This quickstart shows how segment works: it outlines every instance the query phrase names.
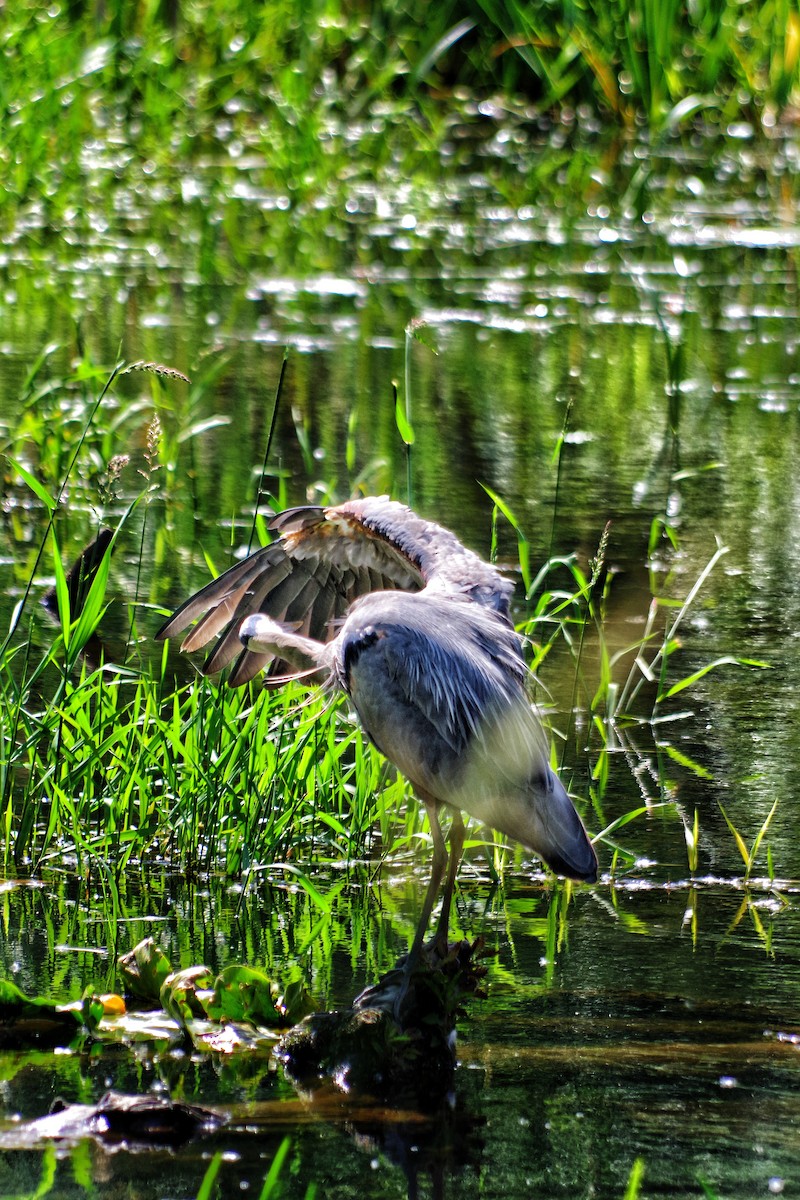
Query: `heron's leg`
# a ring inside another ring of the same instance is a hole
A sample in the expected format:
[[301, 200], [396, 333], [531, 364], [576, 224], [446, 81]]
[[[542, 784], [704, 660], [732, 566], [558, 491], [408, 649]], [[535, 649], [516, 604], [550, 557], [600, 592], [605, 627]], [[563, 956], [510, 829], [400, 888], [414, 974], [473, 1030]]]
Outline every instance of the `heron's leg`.
[[447, 862], [447, 851], [438, 816], [438, 802], [423, 795], [423, 797], [431, 829], [434, 849], [431, 876], [426, 893], [413, 943], [405, 967], [406, 973], [410, 976], [417, 964], [424, 939]]
[[466, 831], [460, 810], [454, 809], [449, 835], [449, 858], [447, 876], [440, 915], [436, 933], [431, 943], [442, 958], [446, 955], [448, 947], [449, 916], [458, 868], [462, 855]]
[[423, 794], [419, 793], [425, 805], [431, 829], [434, 849], [431, 875], [413, 942], [402, 970], [402, 979], [393, 1004], [395, 1018], [402, 1027], [403, 1016], [412, 976], [418, 965], [426, 932], [447, 861], [447, 851], [438, 816], [438, 802]]

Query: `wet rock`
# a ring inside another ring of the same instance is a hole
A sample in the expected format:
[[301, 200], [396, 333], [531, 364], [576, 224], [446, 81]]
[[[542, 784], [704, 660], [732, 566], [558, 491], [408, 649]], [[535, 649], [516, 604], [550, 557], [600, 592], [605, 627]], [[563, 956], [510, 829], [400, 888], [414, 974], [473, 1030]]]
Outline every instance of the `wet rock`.
[[109, 1091], [94, 1105], [66, 1105], [57, 1101], [51, 1113], [3, 1135], [0, 1144], [5, 1145], [11, 1138], [16, 1145], [37, 1145], [52, 1139], [71, 1141], [92, 1137], [104, 1143], [139, 1148], [180, 1145], [201, 1134], [213, 1132], [223, 1123], [222, 1117], [212, 1111], [157, 1095], [130, 1095]]
[[311, 1014], [281, 1038], [275, 1052], [293, 1083], [310, 1090], [330, 1081], [342, 1092], [356, 1091], [397, 1102], [403, 1098], [416, 1106], [437, 1103], [450, 1086], [455, 1062], [456, 1021], [465, 995], [476, 994], [485, 969], [479, 961], [483, 948], [482, 939], [473, 943], [463, 942], [452, 945], [443, 959], [428, 955], [412, 973], [404, 994], [405, 972], [399, 965], [354, 999], [349, 1009]]

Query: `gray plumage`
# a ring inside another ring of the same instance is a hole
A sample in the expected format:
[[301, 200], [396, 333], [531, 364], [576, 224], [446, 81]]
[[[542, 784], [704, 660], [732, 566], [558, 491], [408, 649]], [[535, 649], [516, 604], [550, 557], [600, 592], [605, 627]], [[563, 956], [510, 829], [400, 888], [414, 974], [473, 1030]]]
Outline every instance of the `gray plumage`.
[[[281, 537], [234, 566], [187, 601], [158, 632], [159, 638], [172, 636], [206, 613], [182, 643], [185, 650], [199, 649], [219, 634], [219, 641], [201, 670], [208, 672], [226, 667], [240, 650], [228, 681], [235, 687], [264, 669], [274, 682], [306, 674], [324, 674], [332, 685], [347, 693], [368, 736], [413, 784], [430, 815], [435, 845], [434, 870], [414, 948], [418, 949], [447, 860], [437, 814], [442, 803], [455, 812], [445, 905], [448, 909], [462, 835], [460, 809], [532, 849], [557, 872], [587, 882], [596, 880], [597, 859], [578, 814], [549, 762], [549, 742], [527, 697], [528, 670], [508, 611], [513, 585], [446, 530], [385, 497], [372, 497], [326, 508], [306, 507], [281, 512], [270, 524]], [[446, 936], [447, 916], [444, 906], [439, 932]]]

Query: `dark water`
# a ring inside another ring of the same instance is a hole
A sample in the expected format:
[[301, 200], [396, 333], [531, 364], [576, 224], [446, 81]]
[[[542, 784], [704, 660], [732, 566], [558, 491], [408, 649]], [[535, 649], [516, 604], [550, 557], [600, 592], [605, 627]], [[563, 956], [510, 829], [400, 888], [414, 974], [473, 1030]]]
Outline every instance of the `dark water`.
[[[634, 1159], [644, 1159], [643, 1195], [699, 1196], [702, 1179], [716, 1195], [747, 1198], [797, 1190], [798, 958], [796, 810], [800, 515], [796, 465], [800, 402], [795, 143], [734, 150], [702, 141], [644, 160], [633, 147], [608, 157], [597, 195], [554, 205], [527, 186], [524, 148], [500, 170], [488, 154], [437, 187], [355, 188], [345, 211], [325, 211], [295, 232], [281, 197], [261, 196], [256, 163], [223, 176], [197, 170], [185, 209], [173, 195], [156, 221], [157, 180], [118, 213], [77, 236], [22, 221], [1, 260], [0, 423], [14, 453], [25, 449], [24, 421], [44, 413], [73, 442], [84, 421], [75, 363], [158, 360], [188, 373], [193, 390], [125, 375], [109, 403], [115, 432], [97, 449], [98, 472], [113, 453], [132, 455], [119, 486], [122, 496], [136, 492], [154, 401], [177, 456], [162, 497], [177, 550], [144, 583], [153, 601], [176, 599], [207, 576], [200, 543], [220, 568], [247, 530], [285, 346], [290, 352], [267, 482], [275, 494], [346, 497], [357, 485], [406, 497], [407, 463], [396, 429], [391, 380], [411, 379], [413, 503], [488, 554], [492, 507], [480, 483], [503, 495], [529, 537], [534, 568], [550, 554], [576, 554], [585, 565], [611, 520], [608, 556], [614, 574], [607, 625], [613, 649], [624, 649], [640, 634], [653, 583], [645, 565], [652, 518], [666, 515], [677, 530], [678, 550], [660, 550], [652, 569], [657, 590], [684, 598], [720, 542], [729, 548], [683, 624], [674, 678], [729, 654], [766, 661], [768, 670], [723, 665], [667, 706], [679, 723], [629, 728], [615, 754], [603, 808], [608, 821], [642, 802], [677, 798], [686, 814], [700, 813], [700, 883], [690, 888], [683, 827], [674, 809], [657, 809], [616, 836], [640, 861], [592, 890], [580, 889], [564, 913], [526, 865], [493, 894], [479, 853], [462, 872], [459, 919], [466, 934], [484, 934], [492, 950], [488, 999], [471, 1001], [461, 1027], [454, 1096], [431, 1116], [390, 1121], [381, 1113], [300, 1097], [267, 1059], [239, 1072], [220, 1062], [94, 1047], [79, 1055], [0, 1055], [4, 1114], [37, 1117], [58, 1097], [89, 1102], [111, 1086], [138, 1092], [156, 1085], [229, 1112], [233, 1124], [212, 1142], [231, 1151], [222, 1169], [227, 1194], [257, 1190], [285, 1132], [293, 1136], [284, 1194], [300, 1197], [315, 1182], [320, 1196], [622, 1196]], [[254, 962], [277, 974], [299, 963], [325, 1006], [346, 1003], [409, 943], [421, 884], [402, 869], [378, 889], [354, 882], [325, 918], [304, 898], [264, 884], [243, 898], [212, 882], [195, 888], [156, 878], [111, 900], [101, 884], [61, 875], [0, 894], [0, 951], [5, 972], [26, 990], [65, 999], [114, 981], [113, 954], [152, 932], [177, 964]], [[167, 1155], [110, 1154], [85, 1145], [59, 1160], [51, 1195], [194, 1196], [207, 1163], [207, 1146]], [[10, 477], [4, 486], [0, 618], [6, 627], [43, 526]], [[749, 844], [777, 798], [768, 838], [778, 883], [743, 888], [743, 863], [719, 810], [720, 801]], [[40, 1149], [0, 1153], [0, 1194], [31, 1193], [48, 1166]], [[80, 548], [100, 506], [76, 494], [61, 523], [64, 546]], [[554, 658], [542, 675], [561, 728], [571, 705], [573, 669]], [[573, 790], [585, 795], [594, 761], [577, 736], [564, 752]], [[134, 528], [115, 583], [130, 595], [140, 548]], [[436, 351], [403, 333], [410, 320], [423, 321]], [[516, 536], [500, 527], [500, 558], [515, 560]], [[47, 345], [47, 364], [29, 391], [25, 373]], [[193, 427], [219, 414], [226, 422], [190, 437]], [[566, 421], [567, 437], [559, 471], [553, 453]]]

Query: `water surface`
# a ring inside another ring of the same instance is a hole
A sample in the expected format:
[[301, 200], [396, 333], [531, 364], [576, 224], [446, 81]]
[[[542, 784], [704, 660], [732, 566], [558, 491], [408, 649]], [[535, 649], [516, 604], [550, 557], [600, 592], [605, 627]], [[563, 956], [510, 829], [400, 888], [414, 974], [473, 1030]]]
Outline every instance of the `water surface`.
[[[211, 1149], [225, 1147], [225, 1190], [257, 1188], [286, 1131], [294, 1138], [284, 1194], [302, 1196], [311, 1181], [326, 1195], [413, 1196], [417, 1176], [421, 1195], [618, 1196], [636, 1156], [646, 1160], [646, 1190], [672, 1197], [698, 1195], [700, 1178], [726, 1197], [764, 1195], [795, 1178], [797, 1155], [786, 1133], [797, 1119], [796, 1078], [800, 1026], [793, 1022], [800, 958], [794, 889], [781, 908], [758, 887], [748, 896], [720, 884], [581, 889], [567, 910], [561, 896], [514, 873], [500, 896], [467, 869], [458, 918], [469, 932], [481, 928], [490, 948], [488, 998], [470, 1000], [460, 1028], [454, 1091], [430, 1111], [394, 1111], [325, 1089], [313, 1099], [294, 1090], [266, 1055], [235, 1066], [219, 1057], [94, 1047], [76, 1055], [1, 1053], [6, 1132], [12, 1115], [27, 1119], [46, 1111], [56, 1096], [72, 1104], [98, 1098], [109, 1086], [133, 1092], [162, 1087], [188, 1101], [212, 1105], [230, 1118], [230, 1125], [204, 1144], [190, 1145], [171, 1154], [70, 1150], [57, 1167], [56, 1195], [82, 1194], [80, 1160], [100, 1189], [136, 1179], [139, 1196], [164, 1196], [164, 1170], [170, 1171], [170, 1194], [194, 1195]], [[313, 919], [306, 900], [259, 888], [242, 900], [228, 887], [197, 890], [173, 884], [126, 897], [145, 917], [120, 931], [123, 941], [148, 929], [175, 961], [222, 965], [245, 958], [285, 971]], [[28, 987], [52, 990], [52, 980], [102, 979], [111, 966], [103, 930], [86, 904], [74, 909], [69, 887], [54, 879], [38, 889], [17, 888], [4, 893], [3, 970]], [[367, 963], [402, 948], [404, 919], [412, 922], [417, 898], [406, 879], [366, 891], [358, 886], [339, 899], [318, 952], [305, 959], [315, 994], [328, 1008], [345, 1005], [368, 976]], [[3, 1193], [13, 1192], [16, 1180], [37, 1177], [37, 1154], [5, 1151], [0, 1168]], [[558, 926], [558, 951], [548, 962], [548, 917]], [[353, 925], [361, 930], [363, 944], [349, 937]]]

